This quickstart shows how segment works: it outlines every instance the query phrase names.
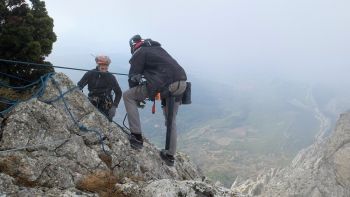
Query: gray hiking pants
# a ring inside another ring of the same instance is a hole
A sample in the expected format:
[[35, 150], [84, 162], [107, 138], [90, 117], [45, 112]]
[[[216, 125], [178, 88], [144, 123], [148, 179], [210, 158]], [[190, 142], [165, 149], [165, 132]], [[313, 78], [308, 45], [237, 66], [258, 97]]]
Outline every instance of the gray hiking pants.
[[[138, 102], [145, 100], [148, 96], [148, 92], [145, 85], [140, 85], [135, 87], [131, 88], [123, 93], [123, 98], [127, 114], [130, 130], [133, 134], [142, 134], [139, 114], [137, 106]], [[175, 101], [173, 109], [173, 114], [171, 130], [169, 145], [169, 150], [166, 150], [168, 154], [175, 156], [177, 143], [176, 117], [180, 103]], [[184, 81], [173, 82], [169, 87], [169, 91], [175, 96], [183, 94], [186, 88], [186, 82]], [[163, 107], [163, 113], [165, 117], [165, 124], [166, 126], [167, 114], [167, 107]]]

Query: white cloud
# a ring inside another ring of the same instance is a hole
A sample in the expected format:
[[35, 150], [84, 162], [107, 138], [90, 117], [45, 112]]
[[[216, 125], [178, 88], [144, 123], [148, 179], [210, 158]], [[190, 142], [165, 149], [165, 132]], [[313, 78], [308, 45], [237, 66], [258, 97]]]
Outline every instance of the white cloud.
[[308, 1], [298, 0], [293, 1], [277, 0], [230, 0], [204, 1], [194, 0], [190, 1], [180, 0], [175, 1], [153, 0], [118, 1], [110, 0], [101, 1], [93, 0], [89, 1], [77, 0], [72, 1], [64, 0], [46, 0], [48, 11], [55, 21], [55, 30], [58, 36], [53, 53], [72, 55], [77, 52], [86, 54], [95, 53], [118, 53], [129, 56], [128, 40], [131, 36], [138, 33], [145, 37], [149, 37], [161, 42], [165, 48], [189, 71], [225, 75], [229, 73], [247, 73], [246, 70], [272, 72], [298, 77], [321, 79], [330, 75], [342, 75], [350, 62], [347, 54], [350, 50], [350, 13], [348, 9], [350, 1], [344, 0], [312, 0]]

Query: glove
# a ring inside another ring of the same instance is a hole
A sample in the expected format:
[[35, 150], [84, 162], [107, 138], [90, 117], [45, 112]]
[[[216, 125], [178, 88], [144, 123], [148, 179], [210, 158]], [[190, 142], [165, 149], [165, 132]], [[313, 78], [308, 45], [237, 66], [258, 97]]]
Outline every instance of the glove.
[[145, 107], [146, 103], [145, 101], [140, 101], [138, 102], [137, 103], [137, 107], [143, 109]]
[[141, 83], [142, 75], [140, 74], [135, 74], [137, 75], [132, 75], [130, 78], [131, 81], [137, 83], [141, 84], [139, 83]]
[[109, 114], [108, 117], [110, 121], [112, 121], [114, 116], [115, 116], [117, 106], [116, 108], [116, 106], [112, 106], [109, 110]]

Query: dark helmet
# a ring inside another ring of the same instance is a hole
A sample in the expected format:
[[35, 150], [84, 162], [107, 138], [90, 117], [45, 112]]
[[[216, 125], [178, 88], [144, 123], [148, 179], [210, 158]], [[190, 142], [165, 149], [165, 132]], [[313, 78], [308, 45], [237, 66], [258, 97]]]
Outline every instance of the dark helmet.
[[129, 40], [129, 44], [132, 49], [133, 47], [136, 43], [141, 41], [142, 39], [140, 35], [135, 35]]

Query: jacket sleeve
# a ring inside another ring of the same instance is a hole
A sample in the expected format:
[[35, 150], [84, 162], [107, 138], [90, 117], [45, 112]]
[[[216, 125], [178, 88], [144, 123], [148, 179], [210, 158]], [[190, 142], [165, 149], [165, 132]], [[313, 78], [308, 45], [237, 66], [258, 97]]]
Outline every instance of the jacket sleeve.
[[115, 95], [114, 101], [113, 104], [114, 106], [118, 107], [119, 103], [121, 99], [122, 93], [121, 89], [115, 77], [112, 75], [113, 90]]
[[131, 82], [131, 77], [138, 74], [143, 75], [144, 71], [144, 67], [146, 62], [146, 57], [145, 48], [141, 48], [135, 52], [129, 62], [130, 63], [129, 78], [128, 80], [130, 89], [131, 88], [134, 87], [138, 85], [138, 82], [132, 81]]
[[86, 72], [79, 82], [77, 84], [80, 90], [81, 89], [82, 89], [87, 85], [91, 74], [90, 75], [91, 71], [87, 71], [89, 72]]

